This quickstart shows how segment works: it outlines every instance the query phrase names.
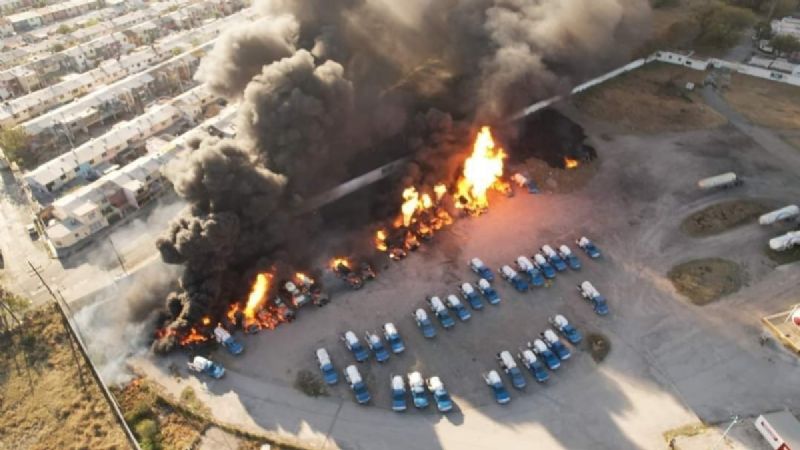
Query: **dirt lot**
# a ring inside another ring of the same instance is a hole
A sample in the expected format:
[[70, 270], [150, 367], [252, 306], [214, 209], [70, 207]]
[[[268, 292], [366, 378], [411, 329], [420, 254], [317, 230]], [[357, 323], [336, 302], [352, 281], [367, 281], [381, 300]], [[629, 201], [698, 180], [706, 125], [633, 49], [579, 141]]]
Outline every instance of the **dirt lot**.
[[744, 275], [740, 266], [733, 262], [718, 258], [708, 258], [689, 261], [676, 266], [668, 272], [668, 276], [673, 285], [678, 292], [687, 297], [696, 305], [705, 305], [739, 290], [743, 283]]
[[685, 91], [686, 82], [693, 82], [697, 87], [701, 85], [707, 73], [664, 63], [651, 63], [641, 68], [612, 80], [577, 96], [571, 100], [579, 110], [597, 119], [615, 124], [624, 130], [637, 133], [668, 131], [678, 131], [716, 127], [726, 123], [725, 119], [705, 104], [697, 93]]
[[732, 74], [729, 87], [723, 94], [727, 102], [750, 121], [755, 124], [775, 129], [800, 130], [800, 87], [771, 81], [739, 74]]
[[[0, 336], [0, 408], [0, 448], [35, 449], [125, 449], [129, 447], [123, 433], [114, 419], [109, 407], [86, 367], [83, 368], [86, 387], [81, 387], [77, 374], [76, 365], [67, 343], [67, 336], [57, 313], [48, 308], [31, 312], [25, 322], [22, 334]], [[30, 367], [26, 367], [23, 348], [27, 351]]]
[[725, 231], [752, 220], [770, 210], [765, 205], [754, 200], [744, 199], [724, 202], [709, 206], [693, 213], [682, 222], [681, 229], [687, 234], [694, 237], [702, 237], [714, 235]]

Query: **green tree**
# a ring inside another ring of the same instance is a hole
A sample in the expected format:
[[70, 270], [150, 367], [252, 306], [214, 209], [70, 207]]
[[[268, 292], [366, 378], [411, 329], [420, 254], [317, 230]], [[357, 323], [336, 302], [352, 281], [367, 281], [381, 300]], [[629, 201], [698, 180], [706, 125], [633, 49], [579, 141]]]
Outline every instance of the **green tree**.
[[16, 127], [9, 129], [4, 129], [0, 130], [0, 149], [5, 155], [8, 160], [16, 163], [24, 167], [30, 167], [34, 160], [27, 148], [29, 143], [30, 139], [26, 132], [22, 128]]
[[60, 43], [56, 43], [51, 47], [51, 51], [54, 52], [60, 52], [64, 50], [65, 48], [65, 46], [64, 45]]
[[774, 0], [774, 8], [772, 5], [773, 2], [768, 2], [771, 6], [761, 10], [765, 13], [770, 13], [771, 9], [771, 18], [781, 18], [789, 15], [796, 11], [800, 5], [800, 0]]
[[750, 27], [755, 21], [755, 15], [751, 10], [718, 2], [712, 2], [698, 9], [697, 19], [701, 31], [697, 41], [698, 44], [718, 49], [726, 49], [737, 43], [743, 31]]
[[777, 54], [789, 54], [800, 51], [800, 40], [790, 35], [783, 34], [779, 34], [771, 39], [770, 44]]
[[758, 23], [754, 26], [756, 38], [760, 40], [768, 39], [772, 39], [772, 29], [770, 23], [766, 21], [763, 21]]
[[57, 33], [62, 34], [67, 34], [71, 32], [72, 30], [73, 29], [69, 26], [65, 24], [61, 24], [57, 29]]

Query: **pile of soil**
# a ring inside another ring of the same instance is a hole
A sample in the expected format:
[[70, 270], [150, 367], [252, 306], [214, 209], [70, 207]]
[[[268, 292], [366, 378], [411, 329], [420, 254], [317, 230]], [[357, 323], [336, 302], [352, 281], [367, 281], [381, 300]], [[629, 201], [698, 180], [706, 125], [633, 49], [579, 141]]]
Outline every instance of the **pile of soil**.
[[[529, 158], [525, 162], [523, 167], [515, 167], [513, 168], [532, 178], [536, 183], [541, 192], [546, 193], [567, 194], [578, 190], [586, 185], [599, 170], [600, 162], [599, 158], [591, 161], [579, 161], [579, 165], [572, 169], [567, 169], [553, 168], [545, 161], [535, 158]], [[515, 187], [518, 192], [521, 193], [525, 190]]]
[[687, 234], [694, 237], [704, 237], [714, 235], [728, 230], [745, 223], [767, 212], [769, 208], [763, 204], [754, 200], [746, 199], [742, 199], [715, 204], [693, 213], [685, 219], [681, 225], [681, 229]]
[[701, 306], [738, 291], [742, 286], [745, 274], [742, 268], [734, 262], [719, 258], [705, 258], [686, 262], [672, 268], [668, 273], [668, 277], [677, 291], [688, 298], [693, 304]]
[[778, 265], [789, 264], [800, 260], [800, 247], [794, 247], [790, 249], [783, 251], [778, 252], [773, 250], [767, 245], [765, 248], [765, 253], [767, 257]]
[[609, 339], [605, 335], [598, 333], [591, 333], [586, 336], [586, 341], [591, 355], [595, 362], [602, 362], [606, 357], [610, 351], [611, 348]]

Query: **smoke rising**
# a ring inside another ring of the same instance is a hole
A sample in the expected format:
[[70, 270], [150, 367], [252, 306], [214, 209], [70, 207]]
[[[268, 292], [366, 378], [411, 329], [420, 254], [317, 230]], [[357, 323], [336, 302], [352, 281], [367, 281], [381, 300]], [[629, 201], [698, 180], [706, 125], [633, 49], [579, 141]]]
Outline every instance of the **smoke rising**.
[[[196, 76], [216, 93], [240, 104], [235, 140], [205, 139], [178, 169], [168, 173], [177, 191], [191, 206], [173, 223], [157, 245], [165, 262], [184, 265], [179, 290], [167, 296], [168, 327], [182, 330], [205, 314], [221, 312], [232, 298], [241, 298], [251, 280], [240, 274], [275, 257], [277, 250], [301, 262], [311, 251], [315, 220], [294, 220], [288, 211], [302, 199], [353, 176], [351, 167], [379, 152], [412, 151], [415, 159], [406, 178], [425, 183], [453, 178], [457, 158], [476, 122], [498, 123], [529, 104], [562, 91], [582, 79], [623, 61], [648, 28], [649, 4], [648, 0], [408, 0], [256, 0], [254, 7], [261, 19], [225, 33], [202, 64]], [[167, 352], [175, 342], [160, 341], [155, 348]]]

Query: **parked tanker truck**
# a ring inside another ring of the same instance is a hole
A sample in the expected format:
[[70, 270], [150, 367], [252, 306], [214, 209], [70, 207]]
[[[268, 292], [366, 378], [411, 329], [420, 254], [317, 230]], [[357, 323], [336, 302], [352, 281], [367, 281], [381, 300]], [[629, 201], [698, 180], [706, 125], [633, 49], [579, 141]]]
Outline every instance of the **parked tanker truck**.
[[769, 246], [771, 250], [778, 251], [784, 251], [792, 248], [792, 247], [800, 245], [800, 231], [791, 231], [787, 233], [769, 240]]
[[765, 214], [759, 217], [759, 225], [771, 225], [780, 221], [787, 221], [793, 219], [799, 215], [800, 215], [800, 208], [796, 205], [789, 205]]
[[707, 190], [717, 188], [725, 188], [742, 185], [742, 180], [733, 172], [728, 172], [722, 174], [706, 178], [699, 180], [697, 184], [700, 189]]

